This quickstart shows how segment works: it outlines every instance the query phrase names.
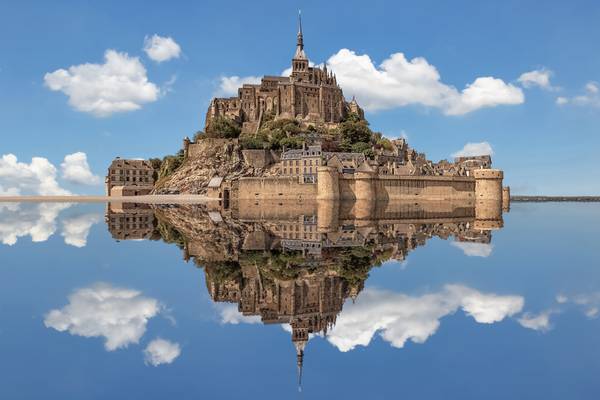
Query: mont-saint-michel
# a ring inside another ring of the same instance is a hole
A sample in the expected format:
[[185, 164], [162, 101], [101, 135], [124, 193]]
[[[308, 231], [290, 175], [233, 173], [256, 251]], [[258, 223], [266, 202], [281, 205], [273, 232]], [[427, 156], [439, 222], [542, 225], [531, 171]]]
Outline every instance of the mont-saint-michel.
[[264, 76], [259, 84], [243, 84], [235, 97], [212, 99], [206, 113], [204, 130], [183, 139], [182, 149], [175, 155], [161, 159], [139, 160], [115, 159], [110, 166], [106, 178], [106, 190], [108, 196], [122, 196], [152, 194], [199, 194], [218, 201], [225, 207], [238, 200], [332, 200], [369, 202], [386, 201], [449, 201], [486, 203], [481, 208], [480, 218], [497, 220], [501, 215], [502, 202], [508, 207], [509, 189], [502, 186], [503, 171], [493, 168], [490, 155], [459, 157], [452, 162], [445, 160], [434, 162], [427, 159], [426, 155], [411, 148], [404, 138], [389, 140], [381, 133], [372, 131], [361, 107], [354, 97], [347, 101], [342, 87], [338, 84], [335, 73], [324, 66], [311, 66], [305, 48], [302, 24], [299, 16], [296, 41], [289, 76]]

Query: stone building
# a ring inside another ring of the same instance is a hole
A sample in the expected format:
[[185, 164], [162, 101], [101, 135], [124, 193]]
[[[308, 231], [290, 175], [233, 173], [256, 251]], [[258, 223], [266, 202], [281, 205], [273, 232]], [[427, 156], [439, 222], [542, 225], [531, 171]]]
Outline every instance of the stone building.
[[308, 145], [304, 143], [302, 149], [298, 149], [284, 150], [281, 155], [281, 160], [278, 167], [279, 175], [289, 177], [299, 178], [300, 183], [317, 183], [317, 168], [320, 166], [332, 166], [337, 168], [338, 172], [343, 173], [353, 173], [361, 164], [365, 162], [365, 157], [363, 153], [340, 152], [323, 152], [321, 144]]
[[353, 112], [364, 118], [363, 112], [354, 98], [350, 103], [346, 102], [342, 90], [337, 82], [336, 76], [324, 66], [323, 68], [309, 66], [309, 60], [304, 50], [302, 26], [300, 19], [295, 53], [292, 59], [292, 71], [289, 77], [275, 76], [264, 76], [259, 84], [245, 84], [239, 89], [237, 97], [225, 98], [215, 98], [211, 101], [206, 116], [206, 127], [215, 117], [222, 116], [232, 119], [241, 125], [243, 133], [253, 133], [257, 131], [266, 114], [270, 114], [276, 119], [287, 118], [296, 119], [305, 125], [311, 125], [322, 124], [331, 127], [342, 121], [348, 113]]
[[154, 169], [149, 161], [145, 160], [122, 159], [118, 157], [111, 163], [108, 169], [108, 173], [105, 179], [106, 187], [106, 192], [108, 196], [131, 196], [148, 194], [152, 191], [154, 184]]

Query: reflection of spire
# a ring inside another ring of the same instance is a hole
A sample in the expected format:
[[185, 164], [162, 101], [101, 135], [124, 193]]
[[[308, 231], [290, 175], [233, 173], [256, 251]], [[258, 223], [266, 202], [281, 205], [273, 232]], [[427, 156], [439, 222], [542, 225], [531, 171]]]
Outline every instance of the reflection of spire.
[[303, 362], [304, 350], [306, 343], [305, 339], [300, 341], [295, 341], [294, 344], [296, 349], [297, 355], [297, 367], [298, 387], [298, 391], [301, 392], [302, 390], [302, 382]]

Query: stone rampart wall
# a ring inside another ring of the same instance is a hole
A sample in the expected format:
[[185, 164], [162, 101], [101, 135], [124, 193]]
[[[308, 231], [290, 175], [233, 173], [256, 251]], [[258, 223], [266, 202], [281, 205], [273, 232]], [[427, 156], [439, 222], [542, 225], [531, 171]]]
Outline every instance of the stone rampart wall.
[[256, 200], [278, 200], [276, 199], [286, 200], [297, 199], [295, 200], [312, 199], [317, 197], [317, 184], [300, 184], [298, 178], [284, 177], [246, 177], [239, 180], [238, 198], [241, 200], [255, 199]]

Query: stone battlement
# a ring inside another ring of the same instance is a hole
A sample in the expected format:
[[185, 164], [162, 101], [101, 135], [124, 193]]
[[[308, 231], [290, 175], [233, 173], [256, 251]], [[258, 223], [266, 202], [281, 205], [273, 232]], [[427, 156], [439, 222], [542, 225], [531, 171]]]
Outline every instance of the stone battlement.
[[475, 179], [503, 179], [503, 171], [495, 169], [475, 169], [477, 170], [473, 170], [473, 175]]

